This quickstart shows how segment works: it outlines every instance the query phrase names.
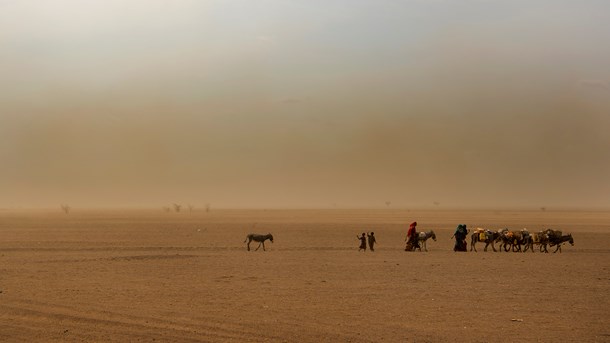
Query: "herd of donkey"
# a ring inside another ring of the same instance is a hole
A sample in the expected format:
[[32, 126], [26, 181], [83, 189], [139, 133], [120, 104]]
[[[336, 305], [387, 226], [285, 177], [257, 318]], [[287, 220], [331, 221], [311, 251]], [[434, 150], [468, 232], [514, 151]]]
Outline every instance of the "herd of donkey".
[[[556, 247], [554, 253], [558, 251], [561, 253], [561, 245], [567, 242], [574, 246], [574, 240], [571, 234], [563, 235], [562, 231], [550, 229], [546, 229], [535, 233], [531, 233], [525, 228], [518, 231], [512, 231], [507, 228], [499, 229], [495, 231], [481, 228], [476, 228], [471, 234], [470, 251], [474, 250], [476, 253], [476, 242], [485, 243], [484, 252], [491, 245], [494, 252], [501, 251], [525, 252], [529, 250], [534, 253], [536, 244], [541, 252], [548, 253], [547, 246]], [[405, 240], [406, 244], [405, 251], [413, 251], [417, 250], [422, 251], [422, 247], [427, 251], [426, 241], [431, 238], [436, 242], [436, 235], [434, 230], [423, 232], [416, 232], [411, 236], [415, 239], [409, 239], [409, 234]], [[469, 232], [466, 228], [466, 225], [460, 224], [456, 230], [454, 236], [456, 240], [454, 251], [467, 251], [466, 245], [466, 237]], [[250, 249], [250, 243], [253, 241], [259, 243], [257, 250], [262, 246], [265, 251], [264, 241], [269, 240], [273, 243], [273, 234], [249, 234], [246, 238], [248, 252]], [[370, 250], [374, 250], [373, 246], [376, 240], [372, 231], [368, 236]], [[366, 250], [365, 232], [361, 237], [357, 238], [361, 240], [360, 250]], [[497, 242], [499, 245], [499, 250], [494, 246]]]
[[[471, 242], [470, 251], [474, 250], [476, 253], [476, 243], [479, 242], [485, 243], [484, 251], [487, 251], [488, 246], [491, 245], [494, 252], [501, 251], [525, 252], [529, 250], [534, 253], [534, 246], [538, 244], [540, 252], [548, 253], [547, 246], [551, 247], [556, 246], [554, 253], [558, 251], [561, 253], [561, 247], [563, 243], [567, 242], [574, 246], [574, 240], [571, 234], [563, 235], [562, 231], [549, 229], [533, 233], [530, 233], [526, 228], [519, 231], [512, 231], [507, 228], [494, 231], [480, 228], [476, 228], [471, 235]], [[499, 243], [499, 248], [497, 251], [494, 244]]]

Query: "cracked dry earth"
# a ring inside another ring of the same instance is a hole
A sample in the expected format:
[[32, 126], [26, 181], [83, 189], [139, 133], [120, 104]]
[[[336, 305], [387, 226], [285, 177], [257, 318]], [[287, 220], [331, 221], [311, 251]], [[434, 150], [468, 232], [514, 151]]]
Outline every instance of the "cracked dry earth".
[[[610, 338], [610, 212], [597, 211], [414, 211], [410, 210], [226, 210], [167, 213], [157, 210], [74, 210], [68, 216], [58, 211], [0, 210], [0, 341], [122, 342], [129, 341], [198, 342], [432, 342], [554, 341], [609, 342]], [[561, 254], [485, 252], [480, 244], [477, 252], [453, 253], [450, 237], [459, 222], [473, 227], [528, 229], [532, 232], [551, 227], [574, 235], [575, 246], [563, 245]], [[439, 240], [428, 242], [428, 252], [403, 252], [403, 241], [409, 222], [417, 220], [419, 230], [434, 229]], [[243, 241], [248, 232], [274, 233], [275, 243], [266, 242], [267, 251], [246, 251]], [[358, 252], [356, 234], [374, 230], [378, 241], [376, 252]]]

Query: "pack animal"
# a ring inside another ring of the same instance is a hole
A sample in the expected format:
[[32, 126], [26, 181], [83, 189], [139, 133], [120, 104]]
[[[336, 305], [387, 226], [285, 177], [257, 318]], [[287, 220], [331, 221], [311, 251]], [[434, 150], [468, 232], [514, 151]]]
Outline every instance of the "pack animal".
[[507, 229], [503, 229], [500, 238], [500, 252], [503, 248], [505, 251], [522, 252], [521, 245], [525, 244], [524, 239], [525, 236], [529, 236], [529, 232], [525, 229], [520, 231], [511, 231]]
[[557, 247], [553, 253], [556, 253], [558, 250], [561, 254], [561, 245], [565, 242], [569, 242], [573, 247], [574, 243], [574, 240], [571, 234], [567, 234], [569, 235], [562, 235], [562, 236], [550, 239], [550, 244], [548, 245], [552, 246], [556, 245]]
[[478, 228], [474, 230], [471, 236], [471, 244], [470, 251], [474, 250], [476, 253], [476, 243], [479, 242], [485, 243], [484, 251], [487, 251], [488, 246], [491, 245], [494, 252], [497, 251], [494, 245], [494, 242], [498, 241], [503, 232], [499, 230], [495, 231], [487, 230], [482, 228]]
[[426, 241], [430, 238], [431, 238], [435, 241], [437, 240], [436, 237], [436, 236], [433, 230], [429, 230], [431, 231], [423, 232], [419, 232], [418, 237], [419, 243], [420, 241], [419, 248], [420, 252], [421, 250], [421, 246], [423, 246], [425, 251], [427, 252], [427, 248]]
[[549, 245], [553, 246], [555, 241], [556, 243], [563, 236], [562, 231], [550, 229], [547, 229], [537, 233], [538, 243], [534, 240], [533, 244], [540, 244], [540, 252], [548, 253], [547, 246]]
[[246, 240], [243, 242], [246, 243], [247, 241], [247, 250], [250, 251], [250, 244], [252, 241], [259, 242], [259, 246], [254, 250], [257, 251], [260, 247], [262, 244], [263, 250], [264, 251], [265, 251], [265, 247], [264, 243], [266, 240], [270, 240], [272, 244], [273, 242], [273, 235], [269, 233], [265, 235], [259, 234], [254, 234], [252, 233], [247, 235]]

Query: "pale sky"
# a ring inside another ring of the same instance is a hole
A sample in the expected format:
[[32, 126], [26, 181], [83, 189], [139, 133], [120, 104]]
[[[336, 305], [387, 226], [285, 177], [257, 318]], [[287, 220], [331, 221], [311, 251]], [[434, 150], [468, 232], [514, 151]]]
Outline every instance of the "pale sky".
[[53, 207], [66, 202], [74, 207], [161, 206], [176, 202], [219, 207], [378, 207], [390, 200], [395, 207], [474, 207], [610, 207], [610, 2], [605, 0], [564, 1], [560, 0], [404, 0], [294, 0], [190, 1], [129, 0], [0, 0], [0, 207]]

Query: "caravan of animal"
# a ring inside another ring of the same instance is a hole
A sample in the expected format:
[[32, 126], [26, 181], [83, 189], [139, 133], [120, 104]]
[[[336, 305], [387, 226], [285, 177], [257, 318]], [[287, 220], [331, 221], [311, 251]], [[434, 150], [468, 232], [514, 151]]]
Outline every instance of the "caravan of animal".
[[[488, 246], [491, 245], [494, 252], [501, 251], [526, 252], [529, 248], [533, 253], [534, 249], [534, 243], [540, 246], [540, 252], [544, 252], [548, 253], [547, 246], [557, 246], [554, 252], [561, 251], [561, 245], [566, 242], [574, 246], [574, 240], [571, 234], [565, 235], [560, 231], [549, 229], [535, 233], [530, 233], [527, 228], [517, 231], [512, 231], [506, 228], [494, 231], [477, 227], [471, 235], [471, 244], [470, 251], [474, 250], [476, 253], [476, 242], [483, 242], [486, 244], [484, 250], [487, 251]], [[500, 243], [498, 251], [495, 247], [494, 243]]]
[[547, 246], [557, 246], [554, 252], [555, 254], [558, 250], [561, 254], [561, 245], [566, 242], [570, 243], [573, 247], [574, 243], [574, 240], [571, 234], [565, 235], [562, 234], [562, 231], [550, 229], [546, 229], [537, 233], [532, 234], [525, 244], [526, 244], [524, 251], [528, 251], [528, 247], [533, 253], [534, 249], [534, 244], [538, 244], [540, 252], [548, 253]]
[[[501, 251], [525, 252], [528, 250], [534, 251], [534, 244], [539, 245], [540, 252], [548, 253], [547, 246], [556, 246], [554, 253], [558, 251], [561, 253], [561, 246], [566, 242], [574, 246], [574, 240], [571, 234], [563, 235], [561, 231], [549, 229], [530, 234], [526, 228], [519, 231], [512, 231], [507, 228], [494, 231], [482, 228], [476, 228], [471, 235], [471, 244], [470, 251], [474, 250], [476, 252], [476, 243], [479, 242], [485, 243], [484, 252], [490, 244], [494, 252]], [[422, 245], [427, 252], [426, 241], [430, 238], [436, 241], [436, 233], [432, 230], [425, 232], [412, 233], [413, 236], [417, 235], [417, 240], [410, 240], [408, 235], [407, 251], [412, 251], [416, 249], [422, 250]], [[254, 241], [259, 243], [256, 251], [262, 246], [264, 251], [266, 251], [264, 242], [269, 239], [273, 244], [273, 235], [269, 233], [264, 235], [251, 233], [247, 235], [244, 243], [247, 243], [247, 250], [250, 251], [250, 243]], [[494, 243], [500, 243], [499, 249], [495, 248]], [[366, 242], [363, 240], [364, 248], [366, 250]], [[414, 244], [411, 242], [418, 242]]]

